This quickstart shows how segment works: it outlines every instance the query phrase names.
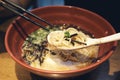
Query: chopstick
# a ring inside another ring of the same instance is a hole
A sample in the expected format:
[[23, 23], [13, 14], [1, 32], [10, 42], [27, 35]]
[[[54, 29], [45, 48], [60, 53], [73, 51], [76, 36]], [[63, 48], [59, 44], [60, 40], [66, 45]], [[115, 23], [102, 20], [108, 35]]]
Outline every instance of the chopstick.
[[53, 26], [53, 25], [41, 18], [34, 14], [29, 11], [28, 11], [21, 7], [12, 2], [11, 2], [8, 0], [2, 0], [4, 1], [0, 0], [0, 5], [5, 8], [11, 11], [25, 19], [30, 22], [42, 28], [47, 31], [48, 31], [50, 30], [46, 28], [40, 24], [35, 21], [24, 15], [22, 15], [24, 14], [14, 9], [13, 8], [13, 7], [20, 10], [25, 13], [26, 13], [31, 16], [49, 25], [49, 26]]

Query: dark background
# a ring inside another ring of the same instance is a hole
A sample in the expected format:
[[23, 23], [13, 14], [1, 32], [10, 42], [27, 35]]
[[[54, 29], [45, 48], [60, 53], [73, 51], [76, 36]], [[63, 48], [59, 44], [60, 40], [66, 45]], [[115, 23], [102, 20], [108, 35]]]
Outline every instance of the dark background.
[[87, 9], [96, 13], [100, 15], [105, 18], [108, 22], [110, 22], [112, 26], [116, 29], [117, 32], [120, 32], [120, 26], [119, 28], [120, 24], [120, 1], [118, 0], [65, 0], [65, 5], [68, 5], [75, 6]]

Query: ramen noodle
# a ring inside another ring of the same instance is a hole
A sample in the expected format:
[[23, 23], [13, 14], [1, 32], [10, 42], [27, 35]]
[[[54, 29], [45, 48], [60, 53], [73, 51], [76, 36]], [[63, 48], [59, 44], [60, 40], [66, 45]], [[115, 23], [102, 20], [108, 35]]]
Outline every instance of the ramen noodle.
[[[53, 33], [51, 32], [57, 30], [62, 31], [62, 35], [61, 32], [59, 35], [59, 33], [55, 35], [56, 34], [52, 34], [52, 36], [57, 36], [53, 38], [55, 39], [51, 39], [51, 43], [48, 43], [47, 38], [47, 34], [48, 36], [49, 32], [46, 31], [42, 29], [38, 29], [38, 30], [30, 34], [29, 37], [27, 37], [22, 47], [22, 56], [25, 62], [31, 66], [37, 68], [47, 70], [58, 71], [79, 69], [89, 65], [92, 63], [93, 59], [95, 59], [98, 55], [99, 47], [98, 45], [92, 46], [85, 48], [73, 50], [61, 50], [54, 47], [53, 44], [59, 46], [64, 46], [62, 45], [69, 47], [76, 46], [82, 44], [82, 43], [88, 37], [92, 38], [92, 35], [88, 32], [84, 30], [82, 30], [79, 26], [69, 25], [64, 24], [62, 25], [55, 25], [52, 29], [48, 26], [46, 27], [50, 29], [50, 33]], [[81, 42], [81, 43], [76, 42], [72, 42], [72, 40], [82, 41]]]

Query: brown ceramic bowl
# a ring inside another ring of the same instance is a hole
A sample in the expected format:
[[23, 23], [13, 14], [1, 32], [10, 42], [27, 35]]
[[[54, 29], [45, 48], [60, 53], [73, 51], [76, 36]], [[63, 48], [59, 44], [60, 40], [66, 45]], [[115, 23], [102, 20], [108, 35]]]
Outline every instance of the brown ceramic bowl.
[[[113, 42], [100, 45], [99, 57], [107, 52], [108, 52], [100, 61], [83, 68], [75, 70], [63, 71], [54, 71], [44, 70], [38, 69], [31, 67], [24, 62], [21, 56], [21, 45], [23, 44], [24, 40], [25, 37], [26, 39], [26, 34], [29, 34], [39, 28], [39, 27], [34, 25], [20, 17], [18, 17], [8, 28], [6, 33], [5, 40], [5, 45], [8, 52], [13, 59], [23, 67], [32, 72], [41, 76], [53, 78], [66, 78], [81, 75], [86, 73], [90, 71], [95, 69], [97, 67], [102, 63], [106, 61], [113, 53], [113, 50], [111, 50], [112, 47], [117, 45], [117, 42]], [[32, 10], [33, 13], [48, 21], [53, 24], [73, 24], [79, 26], [83, 29], [90, 32], [95, 35], [96, 38], [101, 37], [109, 35], [116, 33], [115, 32], [114, 28], [112, 27], [110, 23], [105, 20], [105, 19], [98, 15], [90, 11], [80, 8], [69, 6], [50, 6], [52, 7], [47, 7], [39, 8]], [[17, 21], [21, 26], [22, 24], [21, 28], [19, 28], [16, 22]], [[42, 23], [40, 23], [43, 25], [46, 25]], [[34, 19], [33, 17], [32, 19]]]

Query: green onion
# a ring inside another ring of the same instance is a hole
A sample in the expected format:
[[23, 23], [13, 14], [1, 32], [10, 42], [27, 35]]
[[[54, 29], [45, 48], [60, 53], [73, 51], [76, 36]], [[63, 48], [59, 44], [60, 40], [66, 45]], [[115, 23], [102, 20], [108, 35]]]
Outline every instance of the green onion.
[[64, 34], [66, 38], [70, 38], [70, 34], [67, 30]]

